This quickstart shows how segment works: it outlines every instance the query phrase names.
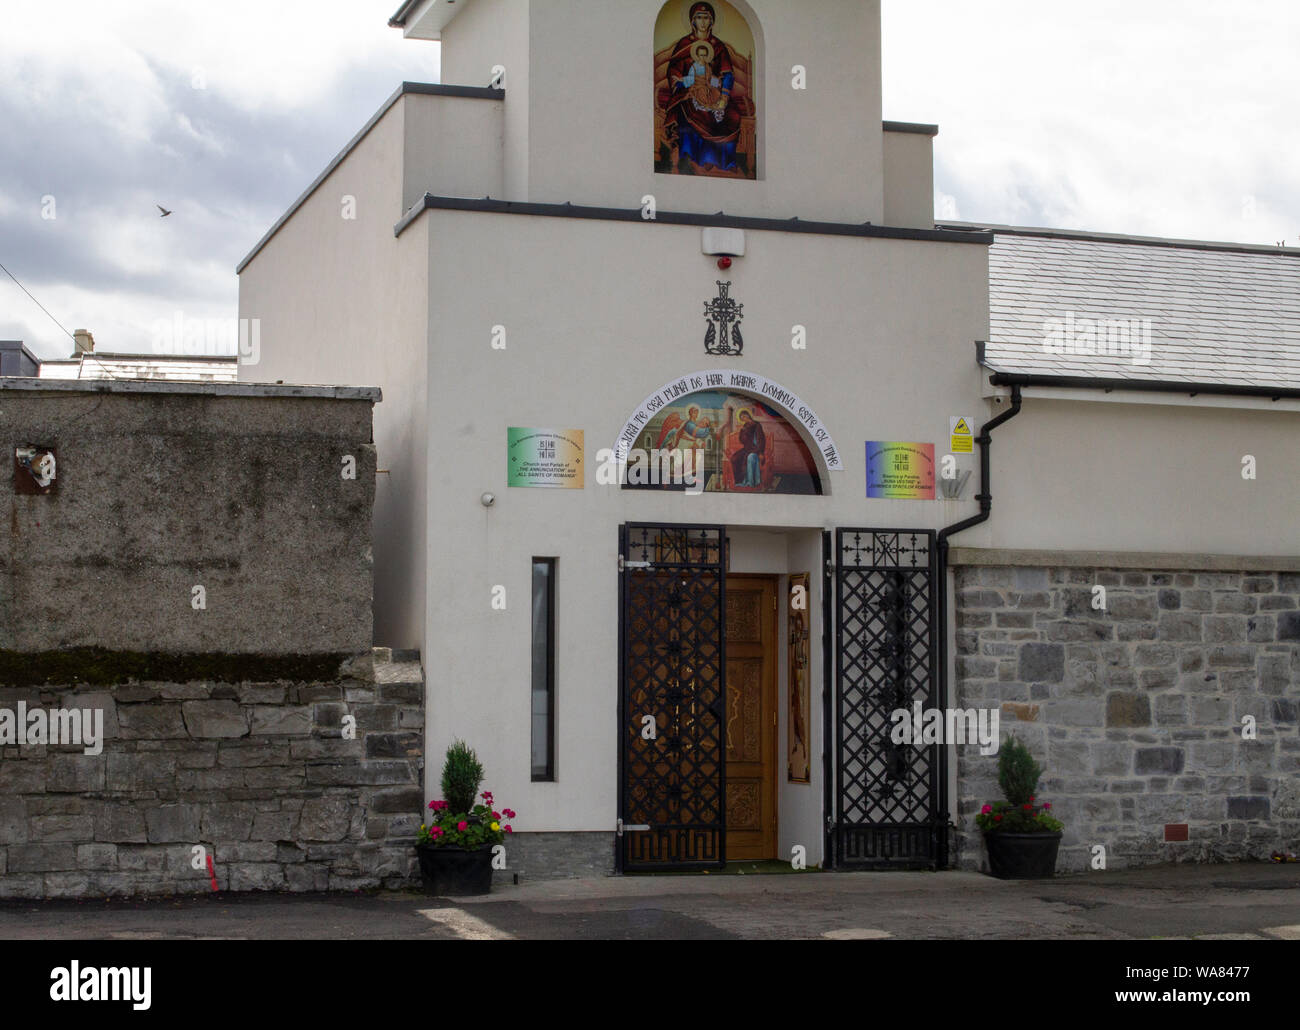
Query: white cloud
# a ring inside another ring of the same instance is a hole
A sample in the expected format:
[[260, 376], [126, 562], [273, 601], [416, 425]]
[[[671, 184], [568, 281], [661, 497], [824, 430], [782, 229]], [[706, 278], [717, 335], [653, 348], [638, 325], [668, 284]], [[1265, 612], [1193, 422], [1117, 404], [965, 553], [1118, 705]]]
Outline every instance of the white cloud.
[[[0, 139], [22, 140], [21, 147], [0, 146], [0, 259], [67, 328], [91, 327], [101, 349], [146, 350], [153, 321], [182, 309], [188, 318], [234, 317], [237, 298], [236, 262], [402, 80], [438, 81], [439, 45], [406, 39], [385, 24], [395, 5], [387, 1], [224, 0], [217, 5], [138, 0], [42, 2], [6, 0], [0, 68]], [[72, 343], [7, 277], [0, 276], [0, 337], [18, 337], [43, 356], [62, 355]], [[40, 197], [54, 194], [58, 218], [40, 219]], [[162, 220], [155, 202], [175, 211]]]
[[78, 65], [88, 80], [96, 82], [104, 95], [129, 104], [145, 99], [150, 68], [189, 86], [199, 72], [206, 88], [247, 109], [303, 105], [319, 95], [321, 82], [360, 62], [385, 60], [420, 69], [422, 79], [435, 82], [439, 68], [437, 45], [404, 40], [400, 32], [385, 25], [393, 4], [344, 0], [223, 0], [220, 4], [175, 3], [170, 0], [60, 0], [54, 21], [49, 3], [22, 0], [11, 14], [6, 3], [6, 49], [67, 69]]
[[[0, 162], [0, 257], [68, 328], [91, 327], [101, 348], [146, 349], [153, 320], [180, 310], [195, 318], [233, 317], [238, 287], [233, 266], [402, 79], [438, 81], [440, 48], [386, 27], [395, 0], [229, 0], [213, 5], [157, 0], [6, 0], [0, 80]], [[883, 0], [885, 117], [940, 123], [936, 147], [936, 213], [942, 218], [1265, 243], [1300, 242], [1300, 151], [1294, 139], [1300, 82], [1300, 6], [1273, 0], [1097, 0], [1084, 7], [1015, 0], [979, 5], [963, 0]], [[19, 336], [46, 356], [65, 352], [72, 344], [12, 283], [0, 276], [0, 337]], [[40, 220], [40, 197], [57, 195], [58, 220]], [[154, 202], [177, 212], [160, 220]]]
[[[1296, 96], [1300, 96], [1300, 6], [1269, 0], [1247, 0], [1229, 5], [1205, 0], [1097, 0], [1083, 7], [1014, 0], [981, 5], [942, 0], [920, 3], [885, 0], [883, 32], [885, 117], [938, 123], [936, 189], [954, 196], [965, 219], [1156, 235], [1268, 243], [1300, 237], [1300, 154], [1294, 141]], [[1242, 197], [1255, 196], [1254, 218], [1243, 218]]]

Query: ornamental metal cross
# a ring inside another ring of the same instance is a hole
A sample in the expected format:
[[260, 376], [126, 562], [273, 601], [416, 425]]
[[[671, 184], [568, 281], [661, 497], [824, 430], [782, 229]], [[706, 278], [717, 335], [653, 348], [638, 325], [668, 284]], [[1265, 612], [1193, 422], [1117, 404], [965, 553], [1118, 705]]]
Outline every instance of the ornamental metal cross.
[[[915, 569], [929, 563], [928, 539], [915, 534], [869, 533], [845, 534], [842, 557], [846, 567], [900, 568], [909, 565]], [[867, 539], [863, 542], [864, 534]]]
[[717, 355], [740, 355], [743, 350], [743, 340], [739, 324], [743, 317], [743, 305], [729, 296], [730, 282], [716, 281], [720, 295], [705, 303], [705, 316], [708, 323], [705, 340], [706, 353]]

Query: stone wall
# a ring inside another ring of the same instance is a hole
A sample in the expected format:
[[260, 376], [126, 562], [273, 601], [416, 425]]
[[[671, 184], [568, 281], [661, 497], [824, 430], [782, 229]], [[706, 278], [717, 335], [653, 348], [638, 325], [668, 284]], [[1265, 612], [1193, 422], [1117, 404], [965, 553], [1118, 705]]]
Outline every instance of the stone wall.
[[520, 881], [602, 877], [615, 874], [615, 834], [596, 830], [576, 832], [536, 832], [514, 833], [507, 840], [507, 870], [496, 875], [509, 881], [515, 877]]
[[35, 745], [0, 747], [0, 897], [79, 897], [199, 893], [213, 890], [206, 859], [211, 857], [218, 889], [309, 891], [408, 886], [419, 881], [412, 847], [422, 805], [423, 680], [419, 661], [391, 661], [390, 653], [381, 650], [343, 664], [333, 678], [313, 681], [219, 682], [138, 682], [99, 687], [58, 685], [0, 689], [0, 710], [69, 708], [102, 709], [105, 728], [101, 754], [87, 754], [84, 747]]
[[[0, 897], [59, 897], [177, 894], [218, 890], [330, 890], [410, 884], [415, 873], [412, 845], [422, 802], [423, 678], [417, 656], [372, 652], [372, 525], [376, 456], [371, 427], [377, 389], [111, 380], [67, 381], [0, 378], [0, 441], [56, 451], [57, 479], [46, 489], [9, 457], [0, 478], [0, 730]], [[87, 741], [72, 712], [102, 720], [102, 738]], [[58, 734], [41, 726], [46, 713], [62, 710]]]
[[[1088, 870], [1095, 845], [1104, 846], [1107, 869], [1172, 861], [1267, 859], [1274, 848], [1300, 852], [1300, 573], [1111, 570], [1094, 568], [970, 567], [956, 569], [956, 703], [963, 708], [999, 707], [1003, 739], [1011, 732], [1024, 741], [1045, 770], [1038, 793], [1065, 823], [1058, 871]], [[997, 799], [996, 756], [982, 757], [975, 746], [958, 747], [959, 855], [963, 868], [987, 868], [983, 846], [973, 818], [983, 803]], [[1187, 842], [1166, 842], [1166, 824], [1187, 824]], [[1095, 587], [1105, 587], [1105, 609], [1094, 608]], [[1255, 739], [1244, 728], [1254, 721]]]

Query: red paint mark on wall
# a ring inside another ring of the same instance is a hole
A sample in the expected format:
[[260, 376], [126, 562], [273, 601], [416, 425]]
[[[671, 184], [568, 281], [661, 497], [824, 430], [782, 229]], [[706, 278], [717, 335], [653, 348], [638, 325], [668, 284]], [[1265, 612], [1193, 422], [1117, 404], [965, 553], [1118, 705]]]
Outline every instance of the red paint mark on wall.
[[211, 886], [213, 891], [215, 892], [219, 890], [217, 878], [216, 878], [212, 859], [211, 855], [207, 855], [207, 866], [211, 879]]

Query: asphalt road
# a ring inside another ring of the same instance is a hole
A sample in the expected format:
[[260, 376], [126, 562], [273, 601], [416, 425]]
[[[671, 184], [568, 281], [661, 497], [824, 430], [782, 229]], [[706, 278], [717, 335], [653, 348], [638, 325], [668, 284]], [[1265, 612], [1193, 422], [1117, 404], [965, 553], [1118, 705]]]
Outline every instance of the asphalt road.
[[485, 898], [443, 899], [403, 891], [324, 895], [216, 894], [157, 900], [0, 901], [0, 938], [15, 940], [234, 939], [855, 939], [1089, 939], [1218, 938], [1300, 939], [1300, 865], [1181, 866], [1059, 877], [1050, 881], [1002, 882], [974, 873], [817, 873], [758, 876], [631, 877], [543, 882], [497, 887]]

